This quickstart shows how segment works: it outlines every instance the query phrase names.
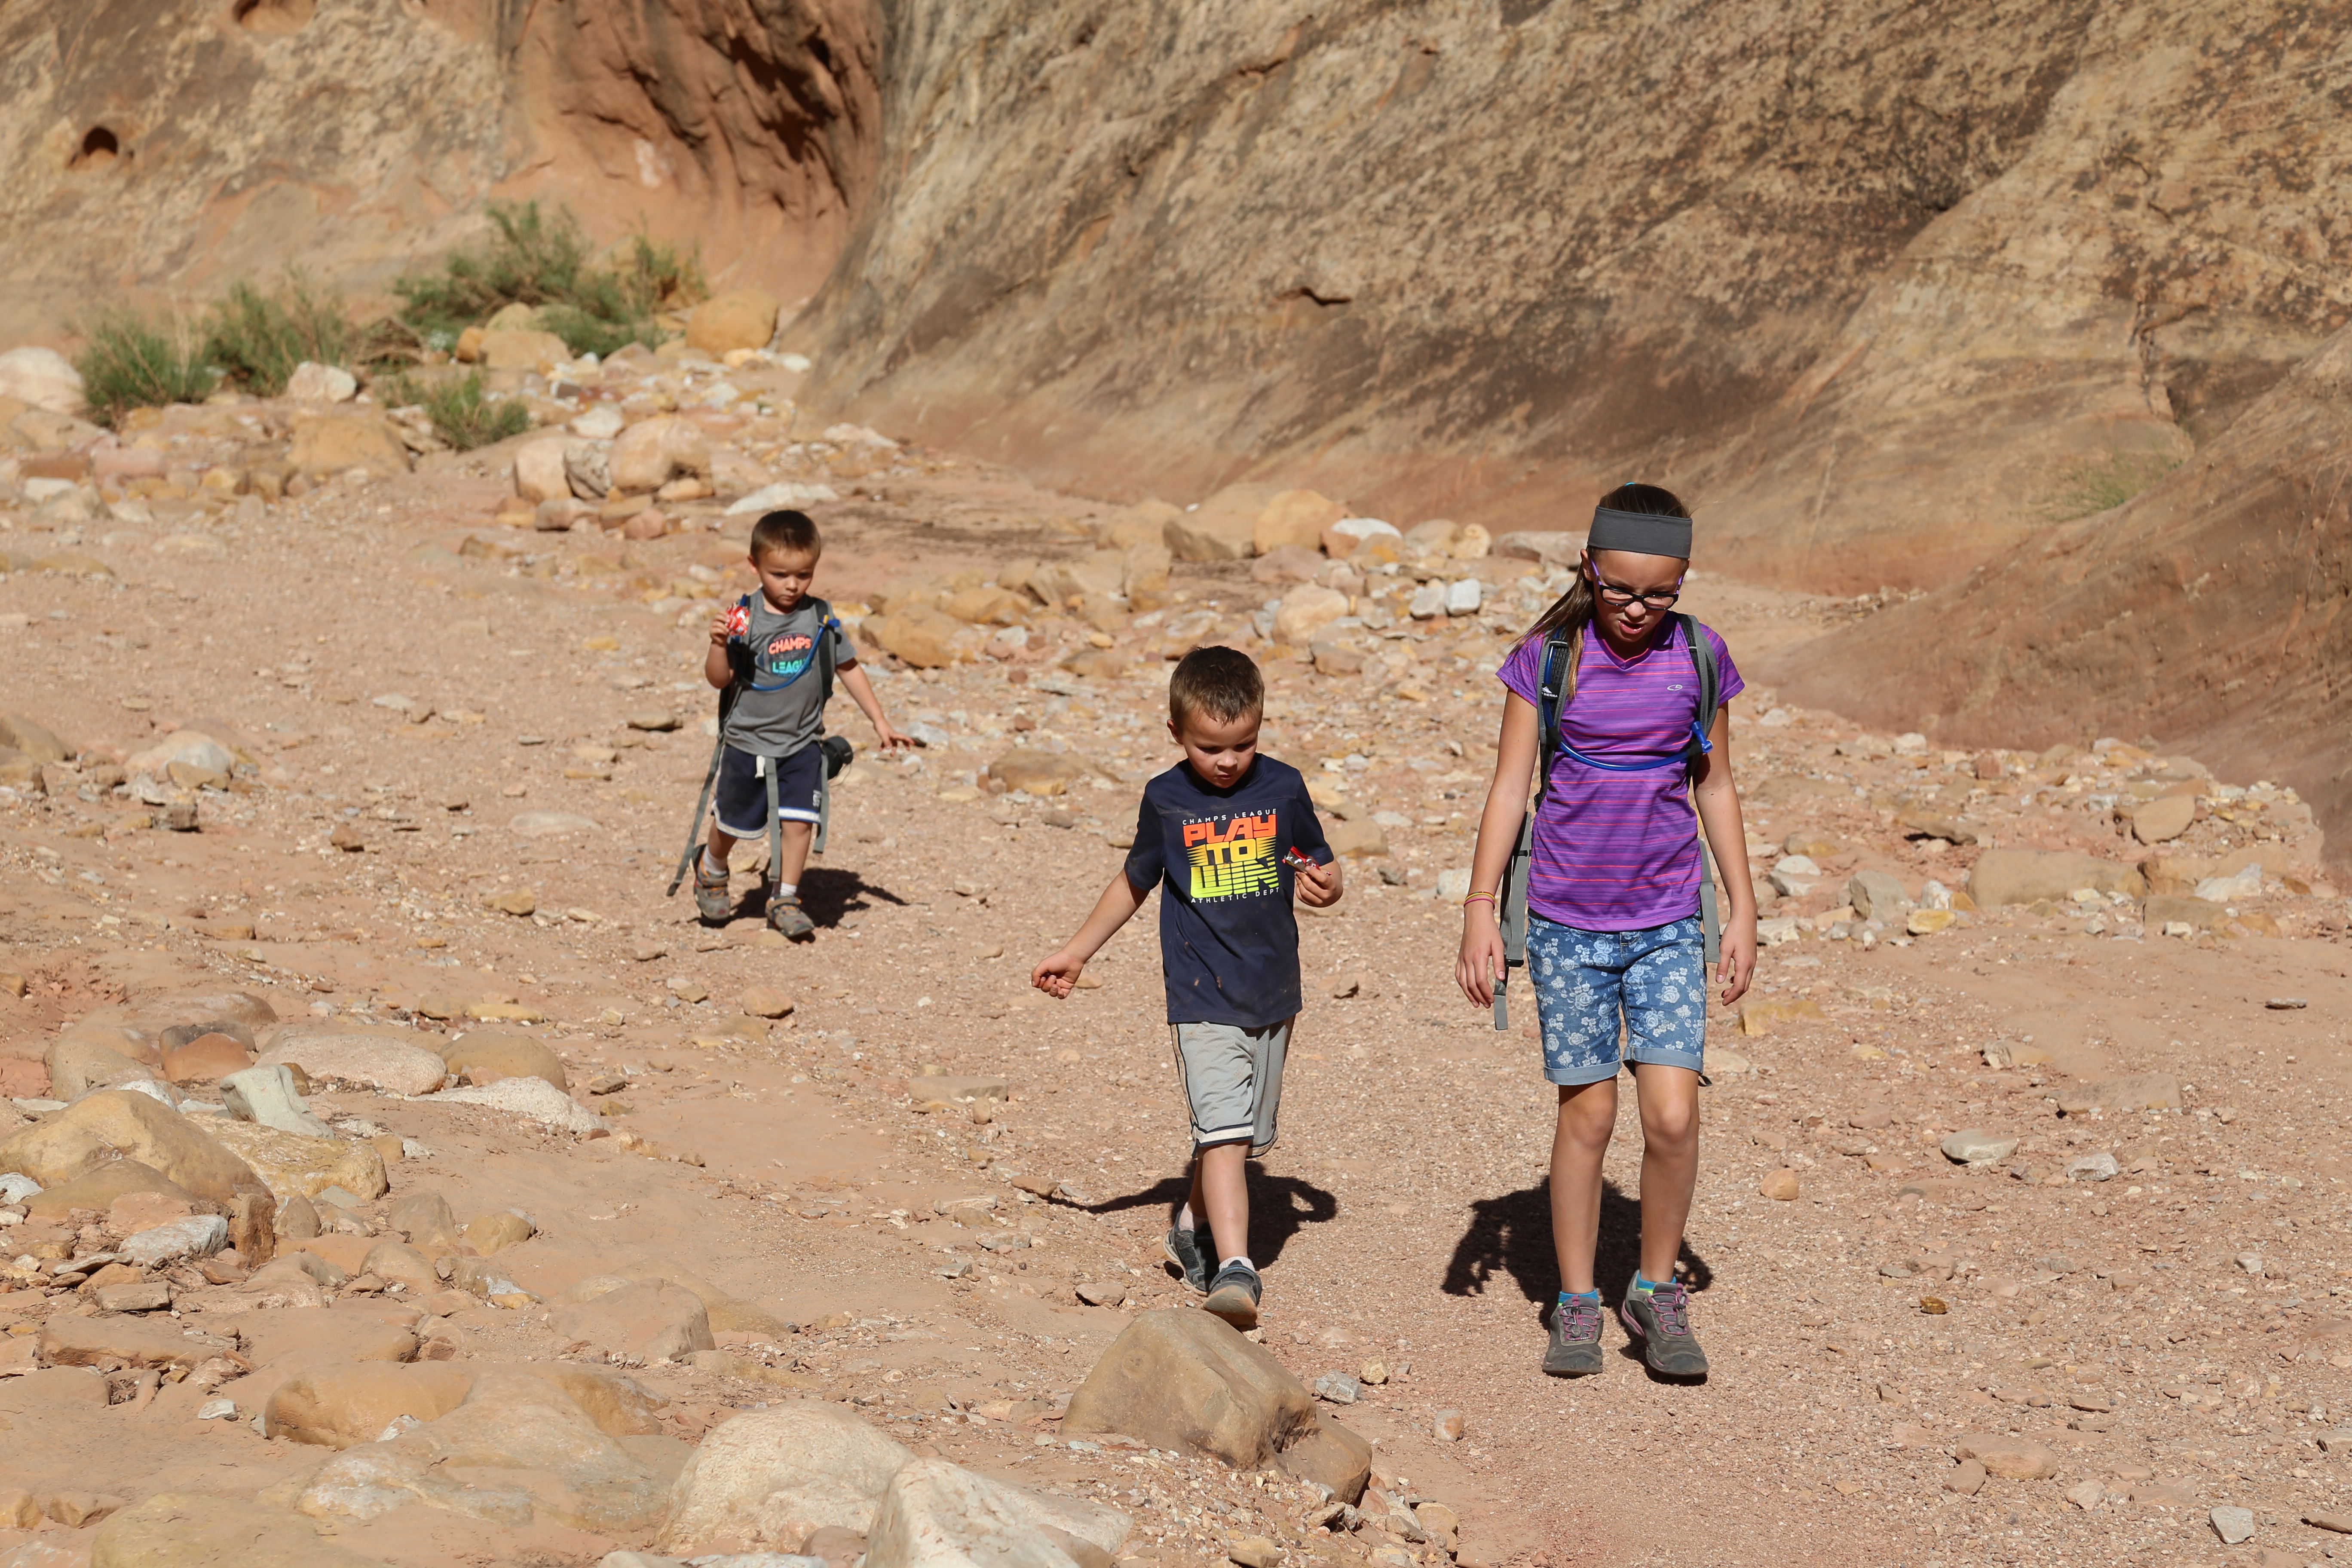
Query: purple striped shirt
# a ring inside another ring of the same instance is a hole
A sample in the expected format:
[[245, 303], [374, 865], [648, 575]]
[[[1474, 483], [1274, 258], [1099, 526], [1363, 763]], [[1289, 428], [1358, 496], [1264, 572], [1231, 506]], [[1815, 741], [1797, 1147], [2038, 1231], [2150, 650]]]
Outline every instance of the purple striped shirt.
[[[1609, 931], [1645, 930], [1696, 915], [1701, 870], [1696, 816], [1689, 800], [1687, 771], [1679, 764], [1633, 773], [1609, 773], [1589, 767], [1562, 752], [1552, 759], [1549, 786], [1535, 826], [1528, 905], [1532, 914], [1580, 930]], [[1670, 622], [1666, 642], [1629, 661], [1619, 658], [1596, 631], [1585, 636], [1574, 699], [1559, 716], [1563, 745], [1619, 765], [1653, 760], [1685, 747], [1698, 703], [1697, 676], [1676, 621]], [[1540, 710], [1543, 642], [1524, 641], [1502, 662], [1496, 679]], [[1703, 626], [1718, 664], [1718, 702], [1727, 702], [1745, 688], [1722, 637]]]

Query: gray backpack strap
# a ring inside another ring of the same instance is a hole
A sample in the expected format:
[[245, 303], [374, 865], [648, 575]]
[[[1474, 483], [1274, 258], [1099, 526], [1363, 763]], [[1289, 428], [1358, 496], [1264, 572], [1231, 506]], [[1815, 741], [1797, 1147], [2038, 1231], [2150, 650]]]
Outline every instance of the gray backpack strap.
[[[1698, 681], [1698, 728], [1709, 731], [1717, 705], [1719, 673], [1713, 649], [1696, 617], [1685, 614], [1677, 615]], [[1702, 858], [1702, 879], [1700, 890], [1704, 961], [1710, 973], [1720, 960], [1721, 928], [1715, 864], [1702, 827], [1697, 830]], [[1690, 748], [1689, 773], [1693, 782], [1706, 754], [1695, 735]]]
[[1522, 823], [1497, 895], [1497, 919], [1505, 946], [1506, 968], [1496, 987], [1493, 1006], [1494, 1028], [1500, 1033], [1509, 1028], [1506, 994], [1510, 968], [1525, 966], [1528, 916], [1528, 899], [1532, 860], [1532, 830], [1548, 789], [1550, 764], [1559, 746], [1562, 686], [1559, 665], [1568, 641], [1555, 632], [1547, 638], [1539, 673], [1539, 751], [1536, 764], [1534, 797]]
[[758, 763], [764, 780], [768, 816], [768, 863], [764, 878], [771, 891], [781, 885], [781, 846], [782, 840], [779, 788], [775, 759], [762, 756]]

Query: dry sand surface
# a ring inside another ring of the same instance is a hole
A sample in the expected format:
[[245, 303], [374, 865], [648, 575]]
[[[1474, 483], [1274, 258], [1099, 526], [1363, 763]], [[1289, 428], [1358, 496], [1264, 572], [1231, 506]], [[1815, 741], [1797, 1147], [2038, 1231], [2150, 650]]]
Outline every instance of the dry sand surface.
[[[309, 1110], [383, 1160], [388, 1192], [278, 1200], [273, 1291], [232, 1261], [83, 1268], [153, 1210], [13, 1214], [0, 1306], [0, 1479], [47, 1515], [0, 1539], [0, 1564], [84, 1563], [108, 1513], [168, 1492], [257, 1501], [362, 1560], [588, 1564], [656, 1531], [566, 1524], [460, 1452], [434, 1497], [360, 1519], [303, 1490], [333, 1449], [255, 1428], [289, 1380], [407, 1350], [427, 1370], [593, 1363], [651, 1395], [632, 1450], [661, 1484], [704, 1436], [745, 1411], [830, 1400], [923, 1453], [1111, 1505], [1134, 1521], [1118, 1563], [1212, 1563], [1251, 1536], [1288, 1563], [1443, 1561], [1449, 1509], [1462, 1563], [2300, 1563], [2352, 1550], [2305, 1517], [2352, 1515], [2352, 1241], [2345, 1229], [2346, 915], [2296, 802], [2231, 768], [2117, 742], [2044, 755], [1952, 753], [1772, 703], [1769, 654], [1869, 609], [1699, 580], [1689, 601], [1752, 669], [1734, 721], [1759, 873], [1786, 860], [1752, 1000], [1714, 1019], [1700, 1190], [1685, 1260], [1714, 1375], [1696, 1387], [1654, 1382], [1630, 1354], [1588, 1383], [1538, 1373], [1553, 1275], [1543, 1195], [1549, 1120], [1523, 980], [1508, 1036], [1453, 990], [1454, 900], [1492, 757], [1496, 663], [1535, 590], [1477, 614], [1362, 628], [1332, 675], [1242, 630], [1270, 593], [1246, 563], [1176, 566], [1164, 609], [1103, 630], [1030, 606], [1028, 647], [919, 672], [868, 654], [889, 711], [929, 742], [911, 761], [883, 761], [845, 700], [833, 712], [863, 753], [838, 784], [829, 851], [804, 879], [816, 940], [787, 946], [749, 908], [721, 932], [663, 893], [709, 752], [703, 630], [749, 520], [642, 541], [489, 527], [505, 471], [480, 455], [135, 530], [16, 531], [0, 605], [0, 693], [79, 752], [9, 791], [0, 813], [5, 1090], [49, 1119], [53, 1046], [69, 1026], [200, 1024], [245, 1007], [261, 1051], [329, 1021], [421, 1037], [527, 1035], [559, 1058], [574, 1131], [494, 1105], [367, 1090], [312, 1071]], [[1253, 1174], [1266, 1349], [1300, 1379], [1360, 1379], [1324, 1413], [1374, 1442], [1374, 1487], [1353, 1529], [1297, 1479], [1059, 1428], [1063, 1405], [1136, 1314], [1192, 1300], [1159, 1260], [1186, 1152], [1148, 910], [1059, 1005], [1025, 984], [1118, 866], [1140, 781], [1173, 760], [1162, 726], [1168, 646], [1233, 635], [1269, 659], [1268, 752], [1304, 767], [1355, 847], [1345, 900], [1301, 921], [1309, 999], [1292, 1057], [1280, 1144]], [[934, 454], [899, 454], [816, 509], [830, 542], [818, 588], [853, 614], [898, 578], [1082, 556], [1097, 507]], [[698, 1300], [714, 1350], [642, 1355], [580, 1316], [581, 1282], [617, 1276]], [[400, 1204], [440, 1194], [459, 1225], [443, 1279], [387, 1279]], [[1603, 1214], [1609, 1300], [1633, 1266], [1639, 1152], [1629, 1095]], [[191, 1352], [142, 1377], [120, 1288], [160, 1280]], [[988, 766], [1016, 748], [1088, 763], [1063, 794], [992, 793]], [[121, 764], [191, 727], [226, 745], [234, 769], [128, 776]], [[2011, 857], [2026, 900], [1988, 908], [2000, 853], [2091, 853], [2106, 872]], [[2151, 849], [2123, 816], [2187, 795], [2195, 819]], [[2251, 1540], [2225, 1546], [2210, 1510], [2248, 1509]], [[95, 1333], [103, 1374], [49, 1364]], [[1943, 1144], [1973, 1131], [1999, 1157], [1962, 1165]], [[340, 1283], [286, 1284], [298, 1254]]]

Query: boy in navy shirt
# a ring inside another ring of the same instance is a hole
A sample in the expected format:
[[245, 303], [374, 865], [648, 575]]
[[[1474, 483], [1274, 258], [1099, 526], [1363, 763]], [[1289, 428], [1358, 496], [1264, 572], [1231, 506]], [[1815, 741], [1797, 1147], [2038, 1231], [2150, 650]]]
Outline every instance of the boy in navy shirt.
[[1076, 936], [1033, 971], [1033, 984], [1060, 999], [1067, 996], [1085, 964], [1137, 910], [1156, 884], [1163, 888], [1160, 931], [1169, 1022], [1190, 1110], [1194, 1153], [1191, 1194], [1166, 1238], [1167, 1251], [1210, 1310], [1243, 1331], [1256, 1326], [1263, 1286], [1249, 1253], [1245, 1162], [1274, 1146], [1284, 1058], [1301, 998], [1297, 928], [1290, 894], [1313, 908], [1329, 907], [1342, 896], [1341, 876], [1297, 769], [1256, 753], [1265, 691], [1259, 670], [1245, 655], [1222, 646], [1196, 648], [1180, 663], [1170, 683], [1170, 732], [1185, 752], [1183, 762], [1146, 784], [1131, 853]]

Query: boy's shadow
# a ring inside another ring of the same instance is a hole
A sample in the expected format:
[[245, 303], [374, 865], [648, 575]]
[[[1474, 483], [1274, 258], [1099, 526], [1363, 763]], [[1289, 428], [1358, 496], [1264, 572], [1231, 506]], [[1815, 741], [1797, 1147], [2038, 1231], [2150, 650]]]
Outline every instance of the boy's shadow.
[[[1531, 1186], [1473, 1203], [1471, 1225], [1459, 1240], [1441, 1288], [1453, 1296], [1485, 1294], [1489, 1281], [1499, 1273], [1509, 1275], [1526, 1300], [1537, 1305], [1537, 1319], [1547, 1325], [1561, 1286], [1553, 1243], [1549, 1184], [1540, 1181]], [[1607, 1314], [1615, 1318], [1639, 1263], [1641, 1205], [1612, 1182], [1603, 1181], [1595, 1260], [1595, 1282]], [[1712, 1268], [1685, 1238], [1679, 1258], [1686, 1288], [1696, 1295], [1712, 1285]], [[1621, 1352], [1640, 1363], [1639, 1351], [1628, 1343]]]
[[[814, 865], [804, 869], [797, 892], [803, 910], [820, 928], [837, 928], [845, 915], [863, 913], [877, 902], [904, 907], [907, 900], [884, 888], [866, 882], [856, 871]], [[749, 891], [738, 901], [730, 919], [763, 919], [766, 913], [766, 882], [757, 879]]]
[[[1328, 1222], [1338, 1214], [1336, 1195], [1296, 1177], [1270, 1174], [1255, 1160], [1247, 1165], [1252, 1258], [1262, 1268], [1276, 1262], [1286, 1244], [1307, 1225]], [[1167, 1177], [1147, 1189], [1087, 1205], [1071, 1205], [1098, 1215], [1157, 1206], [1172, 1216], [1191, 1194], [1190, 1173]]]

